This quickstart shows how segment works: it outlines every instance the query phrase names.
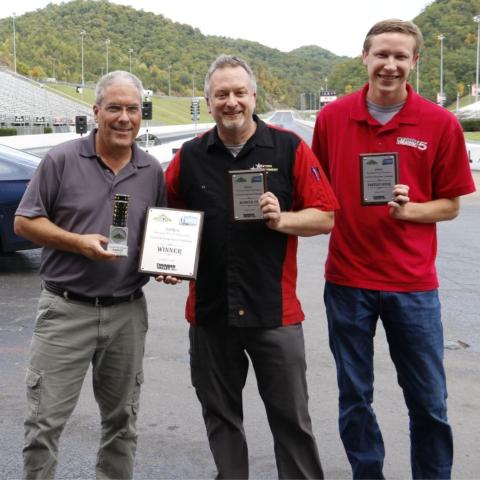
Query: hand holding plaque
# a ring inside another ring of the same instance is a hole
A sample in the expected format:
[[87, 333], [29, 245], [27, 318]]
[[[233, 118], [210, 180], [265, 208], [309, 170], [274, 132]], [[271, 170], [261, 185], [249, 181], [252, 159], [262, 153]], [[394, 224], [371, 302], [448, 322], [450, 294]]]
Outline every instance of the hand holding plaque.
[[384, 205], [392, 200], [393, 187], [398, 183], [398, 170], [397, 153], [383, 153], [361, 154], [360, 157], [361, 179], [361, 203], [366, 206], [370, 205]]
[[259, 169], [254, 169], [250, 170], [243, 170], [229, 171], [231, 182], [231, 214], [233, 221], [239, 222], [242, 221], [264, 221], [264, 217], [259, 205], [259, 197], [267, 191], [266, 180], [267, 171]]

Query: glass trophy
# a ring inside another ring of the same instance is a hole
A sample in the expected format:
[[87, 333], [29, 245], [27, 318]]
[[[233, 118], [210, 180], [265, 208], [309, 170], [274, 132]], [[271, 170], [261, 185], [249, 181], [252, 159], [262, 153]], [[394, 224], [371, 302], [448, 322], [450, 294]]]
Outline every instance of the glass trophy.
[[110, 227], [109, 240], [107, 250], [114, 253], [118, 256], [128, 256], [128, 230], [127, 225], [128, 213], [129, 195], [121, 194], [115, 194], [113, 203], [112, 220], [112, 224]]

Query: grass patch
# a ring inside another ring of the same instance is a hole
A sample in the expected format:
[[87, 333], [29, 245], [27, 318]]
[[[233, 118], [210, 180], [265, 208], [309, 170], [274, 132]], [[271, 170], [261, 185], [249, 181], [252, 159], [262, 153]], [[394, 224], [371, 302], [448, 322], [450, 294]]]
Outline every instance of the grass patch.
[[94, 90], [90, 88], [85, 88], [82, 94], [76, 92], [75, 87], [69, 85], [59, 84], [46, 84], [45, 87], [54, 92], [59, 93], [73, 100], [78, 102], [89, 106], [94, 104]]
[[[469, 95], [463, 95], [465, 96], [459, 98], [459, 108], [461, 108], [469, 105], [475, 102], [475, 96]], [[456, 112], [457, 104], [456, 100], [450, 104], [447, 108], [449, 110], [453, 112]]]
[[464, 134], [465, 140], [470, 141], [480, 141], [480, 132], [464, 132]]

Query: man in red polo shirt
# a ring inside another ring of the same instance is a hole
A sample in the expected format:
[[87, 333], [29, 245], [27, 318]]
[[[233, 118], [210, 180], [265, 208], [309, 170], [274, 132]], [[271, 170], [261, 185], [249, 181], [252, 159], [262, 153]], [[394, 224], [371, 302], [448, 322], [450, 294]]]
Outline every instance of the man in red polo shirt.
[[366, 36], [363, 48], [363, 61], [368, 73], [368, 84], [360, 90], [325, 107], [317, 118], [312, 147], [327, 175], [342, 208], [336, 215], [327, 257], [325, 297], [331, 348], [336, 362], [339, 391], [339, 424], [341, 437], [355, 478], [383, 478], [384, 444], [372, 407], [373, 393], [373, 339], [378, 318], [383, 321], [390, 351], [410, 415], [411, 461], [413, 478], [449, 478], [451, 473], [453, 445], [451, 430], [447, 420], [446, 385], [443, 363], [443, 338], [435, 261], [437, 245], [436, 222], [454, 219], [459, 212], [459, 197], [474, 191], [462, 130], [453, 114], [417, 95], [406, 82], [418, 59], [423, 36], [415, 24], [399, 20], [387, 20], [375, 24]]

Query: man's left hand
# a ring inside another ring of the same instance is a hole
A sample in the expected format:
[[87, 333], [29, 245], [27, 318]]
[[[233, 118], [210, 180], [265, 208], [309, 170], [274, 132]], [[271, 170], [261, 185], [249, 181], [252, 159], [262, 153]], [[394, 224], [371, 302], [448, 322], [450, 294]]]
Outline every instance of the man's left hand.
[[259, 199], [259, 204], [263, 214], [265, 220], [268, 227], [275, 230], [279, 228], [281, 218], [281, 214], [280, 205], [278, 200], [276, 196], [271, 192], [264, 192]]
[[388, 205], [390, 207], [389, 212], [392, 218], [400, 220], [408, 220], [408, 203], [410, 202], [409, 193], [409, 186], [402, 184], [398, 184], [394, 186], [392, 194], [392, 201], [389, 202]]
[[164, 284], [169, 284], [174, 285], [182, 283], [182, 279], [172, 276], [166, 275], [168, 276], [160, 275], [159, 275], [155, 277], [155, 279], [156, 281], [166, 283]]

